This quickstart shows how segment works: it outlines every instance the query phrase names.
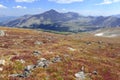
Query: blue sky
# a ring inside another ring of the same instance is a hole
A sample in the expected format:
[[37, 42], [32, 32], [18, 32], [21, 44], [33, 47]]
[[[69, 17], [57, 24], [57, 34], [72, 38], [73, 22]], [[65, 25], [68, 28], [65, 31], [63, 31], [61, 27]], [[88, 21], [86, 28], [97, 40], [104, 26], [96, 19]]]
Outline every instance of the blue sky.
[[0, 0], [0, 15], [15, 16], [21, 16], [27, 14], [38, 14], [51, 9], [54, 9], [60, 12], [68, 12], [70, 11], [77, 12], [83, 15], [93, 15], [95, 16], [102, 15], [106, 16], [111, 15], [120, 14], [120, 0]]

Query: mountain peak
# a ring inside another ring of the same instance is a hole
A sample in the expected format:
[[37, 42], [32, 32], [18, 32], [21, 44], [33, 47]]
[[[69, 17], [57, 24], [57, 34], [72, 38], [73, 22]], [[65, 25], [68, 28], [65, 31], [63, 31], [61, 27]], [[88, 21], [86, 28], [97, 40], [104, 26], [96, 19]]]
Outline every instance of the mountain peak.
[[56, 10], [52, 9], [48, 10], [52, 12], [58, 12]]
[[50, 10], [45, 12], [45, 13], [49, 13], [53, 14], [60, 13], [53, 9]]

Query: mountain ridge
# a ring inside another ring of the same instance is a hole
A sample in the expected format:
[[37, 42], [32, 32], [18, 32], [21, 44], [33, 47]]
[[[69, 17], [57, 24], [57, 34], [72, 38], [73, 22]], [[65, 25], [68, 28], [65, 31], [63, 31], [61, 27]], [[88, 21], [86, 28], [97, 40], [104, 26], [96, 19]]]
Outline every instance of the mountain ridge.
[[105, 16], [96, 16], [98, 17], [92, 16], [84, 16], [77, 14], [79, 13], [72, 12], [62, 13], [58, 12], [55, 10], [52, 9], [50, 10], [40, 14], [32, 15], [26, 15], [11, 21], [3, 23], [2, 26], [17, 27], [27, 28], [38, 29], [52, 30], [59, 31], [70, 31], [74, 32], [87, 31], [96, 30], [100, 28], [113, 27], [119, 27], [120, 25], [120, 19], [119, 17], [111, 16], [103, 17]]

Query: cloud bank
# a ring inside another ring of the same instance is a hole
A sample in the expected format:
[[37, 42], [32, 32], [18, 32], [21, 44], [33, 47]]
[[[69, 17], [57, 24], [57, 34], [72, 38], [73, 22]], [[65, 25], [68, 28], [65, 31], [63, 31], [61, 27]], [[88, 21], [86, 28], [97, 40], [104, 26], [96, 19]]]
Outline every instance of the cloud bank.
[[26, 9], [28, 7], [18, 5], [18, 6], [13, 7], [13, 8], [20, 9]]
[[120, 0], [105, 0], [101, 3], [95, 5], [102, 5], [115, 3], [120, 2]]
[[0, 5], [0, 9], [7, 8], [7, 7], [1, 4]]

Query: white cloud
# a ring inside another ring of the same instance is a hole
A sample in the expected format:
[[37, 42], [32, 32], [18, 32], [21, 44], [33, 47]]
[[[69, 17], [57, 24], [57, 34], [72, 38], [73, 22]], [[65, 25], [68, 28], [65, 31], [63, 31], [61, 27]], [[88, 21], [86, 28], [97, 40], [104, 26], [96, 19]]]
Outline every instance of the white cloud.
[[14, 0], [17, 2], [33, 2], [37, 0], [35, 0]]
[[95, 5], [99, 5], [110, 4], [120, 2], [120, 0], [105, 0], [101, 3]]
[[7, 8], [7, 7], [1, 4], [0, 5], [0, 9]]
[[85, 0], [48, 0], [51, 1], [58, 3], [64, 4], [68, 4], [76, 2], [81, 2]]
[[66, 11], [66, 9], [64, 8], [61, 10]]
[[13, 7], [13, 8], [22, 9], [26, 9], [28, 7], [18, 5], [18, 6]]

